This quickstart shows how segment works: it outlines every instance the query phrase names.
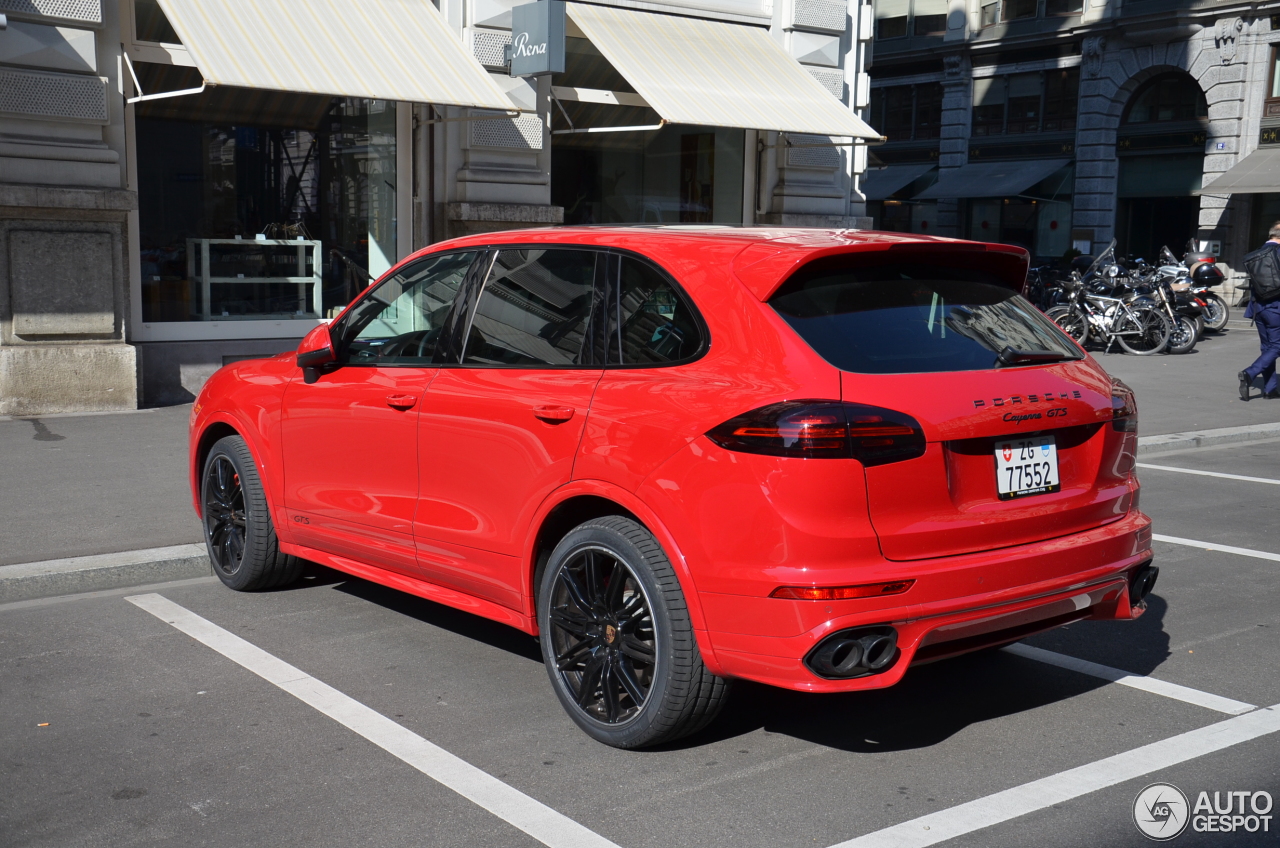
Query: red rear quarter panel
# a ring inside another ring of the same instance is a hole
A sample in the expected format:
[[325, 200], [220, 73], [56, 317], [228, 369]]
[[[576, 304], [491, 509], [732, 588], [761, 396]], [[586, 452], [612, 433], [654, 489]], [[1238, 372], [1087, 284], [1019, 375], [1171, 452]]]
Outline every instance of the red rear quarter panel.
[[[229, 426], [244, 438], [254, 456], [270, 503], [278, 509], [283, 502], [283, 479], [279, 440], [282, 399], [285, 387], [300, 371], [294, 362], [295, 353], [287, 352], [267, 359], [245, 360], [220, 368], [205, 384], [192, 408], [189, 447], [189, 472], [194, 506], [197, 514], [201, 514], [199, 491], [202, 455], [207, 452], [209, 444], [202, 444], [204, 435], [216, 424]], [[277, 514], [275, 522], [278, 535], [287, 542], [289, 529]]]

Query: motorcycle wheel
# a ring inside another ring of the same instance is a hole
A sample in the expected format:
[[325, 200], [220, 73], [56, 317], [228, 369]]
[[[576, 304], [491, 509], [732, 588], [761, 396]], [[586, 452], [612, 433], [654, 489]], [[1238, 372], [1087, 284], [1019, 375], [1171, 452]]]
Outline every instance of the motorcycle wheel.
[[1136, 355], [1153, 355], [1161, 352], [1167, 347], [1173, 328], [1167, 316], [1153, 304], [1141, 304], [1129, 307], [1133, 317], [1124, 314], [1118, 318], [1113, 331], [1119, 334], [1116, 339], [1120, 345], [1126, 352]]
[[1225, 329], [1230, 317], [1230, 308], [1226, 301], [1216, 294], [1205, 292], [1199, 296], [1206, 302], [1204, 321], [1207, 331], [1220, 332]]
[[1056, 324], [1074, 340], [1083, 347], [1088, 340], [1089, 324], [1087, 317], [1081, 312], [1074, 310], [1069, 306], [1056, 306], [1046, 311], [1046, 316]]
[[1178, 315], [1173, 330], [1168, 339], [1168, 352], [1175, 355], [1187, 353], [1194, 349], [1198, 339], [1196, 321], [1184, 315]]

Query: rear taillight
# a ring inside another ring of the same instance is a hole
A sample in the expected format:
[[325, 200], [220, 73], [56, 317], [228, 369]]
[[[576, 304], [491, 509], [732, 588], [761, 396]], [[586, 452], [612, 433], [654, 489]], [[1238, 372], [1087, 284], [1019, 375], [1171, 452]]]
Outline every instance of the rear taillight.
[[772, 404], [733, 418], [707, 433], [708, 438], [727, 450], [786, 457], [809, 458], [854, 458], [870, 466], [920, 457], [925, 451], [925, 438], [919, 423], [912, 417], [892, 410], [856, 404], [822, 400], [800, 400]]
[[1135, 396], [1131, 388], [1118, 378], [1111, 377], [1112, 388], [1111, 397], [1113, 430], [1124, 432], [1136, 432], [1138, 428], [1138, 420]]

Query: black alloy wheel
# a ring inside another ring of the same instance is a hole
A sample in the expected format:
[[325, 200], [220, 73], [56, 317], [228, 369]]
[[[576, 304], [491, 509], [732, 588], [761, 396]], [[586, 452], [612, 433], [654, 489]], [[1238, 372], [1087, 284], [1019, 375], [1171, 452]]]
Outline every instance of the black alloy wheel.
[[234, 435], [222, 438], [212, 446], [206, 458], [201, 479], [200, 499], [206, 544], [214, 572], [228, 587], [240, 591], [253, 591], [289, 584], [300, 576], [304, 563], [296, 557], [281, 552], [268, 507], [265, 491], [253, 456], [243, 438]]
[[665, 743], [699, 731], [714, 719], [728, 696], [729, 682], [710, 673], [702, 659], [682, 587], [663, 548], [648, 530], [630, 517], [611, 515], [583, 522], [561, 539], [537, 576], [537, 606], [540, 646], [554, 692], [571, 719], [590, 737], [613, 747], [629, 749]]
[[646, 703], [653, 684], [657, 660], [657, 639], [650, 605], [640, 581], [616, 555], [603, 547], [587, 546], [578, 549], [556, 574], [549, 616], [555, 667], [580, 709], [599, 722], [616, 725], [632, 719]]
[[242, 565], [246, 539], [246, 519], [244, 497], [239, 474], [227, 455], [213, 456], [206, 473], [203, 502], [205, 531], [211, 559], [215, 568], [228, 577], [234, 576]]

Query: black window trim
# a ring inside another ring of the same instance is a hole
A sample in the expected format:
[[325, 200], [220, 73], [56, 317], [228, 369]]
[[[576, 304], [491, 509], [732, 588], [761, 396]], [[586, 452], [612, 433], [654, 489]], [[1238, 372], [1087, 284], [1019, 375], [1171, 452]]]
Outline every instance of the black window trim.
[[[454, 355], [450, 361], [437, 363], [430, 367], [451, 368], [525, 370], [633, 370], [674, 367], [695, 362], [707, 354], [712, 343], [709, 329], [694, 300], [669, 271], [650, 257], [629, 249], [589, 244], [550, 242], [525, 242], [521, 241], [469, 247], [489, 257], [482, 284], [475, 288], [474, 297], [468, 298], [466, 305], [466, 332], [461, 336], [465, 341], [483, 285], [487, 284], [498, 250], [549, 250], [556, 249], [588, 251], [598, 254], [595, 271], [596, 284], [604, 287], [603, 293], [597, 287], [583, 345], [589, 345], [597, 334], [607, 333], [607, 309], [618, 297], [617, 276], [609, 277], [608, 268], [616, 264], [620, 271], [621, 264], [610, 261], [611, 256], [629, 256], [650, 266], [659, 272], [688, 307], [701, 336], [701, 343], [694, 355], [670, 362], [636, 364], [595, 362], [596, 347], [587, 348], [591, 361], [578, 364], [558, 365], [515, 366], [507, 364], [488, 365], [462, 363], [464, 351], [457, 349], [456, 326], [449, 326], [465, 295], [462, 288], [446, 323], [451, 335], [447, 342], [442, 331], [442, 343], [447, 343]], [[598, 257], [601, 253], [606, 258], [602, 263]], [[606, 345], [612, 340], [604, 339]]]

